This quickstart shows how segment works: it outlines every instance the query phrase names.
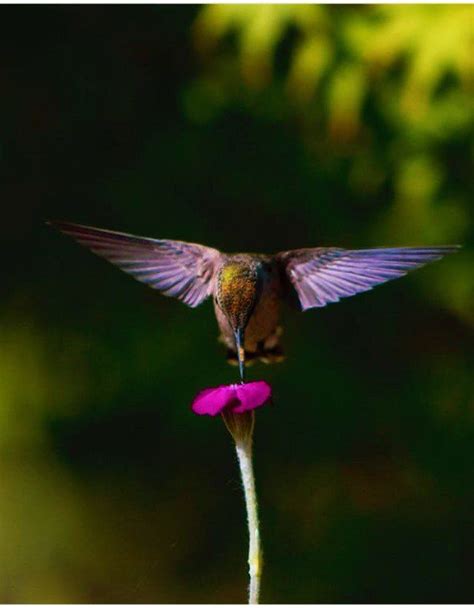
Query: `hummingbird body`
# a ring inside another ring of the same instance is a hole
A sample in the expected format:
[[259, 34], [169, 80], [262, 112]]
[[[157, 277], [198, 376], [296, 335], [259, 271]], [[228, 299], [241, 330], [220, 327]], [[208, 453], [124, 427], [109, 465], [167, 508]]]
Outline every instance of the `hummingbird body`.
[[214, 293], [214, 306], [216, 317], [221, 334], [220, 339], [229, 348], [228, 360], [232, 363], [236, 363], [235, 328], [240, 325], [245, 327], [244, 341], [245, 359], [250, 360], [257, 357], [267, 362], [277, 360], [281, 355], [277, 351], [282, 290], [277, 266], [270, 256], [255, 254], [235, 254], [226, 256], [218, 272]]
[[458, 250], [459, 246], [383, 248], [352, 250], [334, 247], [305, 248], [281, 252], [274, 255], [252, 254], [225, 254], [216, 249], [193, 243], [164, 239], [154, 239], [65, 222], [52, 222], [53, 225], [142, 282], [166, 295], [175, 297], [191, 307], [196, 307], [209, 297], [213, 297], [216, 316], [222, 340], [228, 349], [229, 362], [239, 364], [241, 376], [243, 380], [245, 362], [255, 358], [268, 362], [281, 361], [279, 316], [281, 301], [296, 299], [303, 311], [325, 305], [370, 289], [377, 285], [402, 276], [407, 272]]

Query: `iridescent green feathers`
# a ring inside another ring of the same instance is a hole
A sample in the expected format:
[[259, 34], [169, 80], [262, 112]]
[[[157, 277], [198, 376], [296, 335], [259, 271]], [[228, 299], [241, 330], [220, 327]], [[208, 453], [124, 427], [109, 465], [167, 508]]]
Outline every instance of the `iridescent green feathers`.
[[233, 328], [241, 327], [245, 327], [256, 303], [259, 289], [259, 277], [256, 264], [250, 256], [242, 256], [234, 261], [225, 261], [218, 272], [216, 290], [216, 299], [218, 304], [227, 316]]

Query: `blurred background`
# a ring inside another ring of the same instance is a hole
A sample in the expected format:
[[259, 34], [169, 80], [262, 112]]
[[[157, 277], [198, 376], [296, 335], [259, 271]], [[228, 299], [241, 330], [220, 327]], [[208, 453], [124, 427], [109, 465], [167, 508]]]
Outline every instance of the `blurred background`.
[[145, 287], [44, 224], [51, 217], [144, 235], [201, 242], [228, 251], [272, 252], [296, 247], [330, 245], [352, 248], [377, 246], [463, 244], [462, 252], [404, 278], [327, 308], [285, 315], [286, 362], [276, 367], [253, 366], [248, 377], [268, 380], [274, 386], [275, 404], [257, 414], [255, 459], [266, 558], [263, 585], [264, 602], [436, 603], [472, 601], [474, 478], [474, 249], [472, 173], [473, 11], [470, 5], [405, 6], [2, 6], [0, 12], [2, 271], [0, 324], [0, 601], [19, 603], [245, 602], [247, 538], [242, 498], [231, 439], [220, 419], [193, 416], [188, 406], [198, 389], [235, 380], [237, 371], [226, 364], [209, 302], [194, 311]]

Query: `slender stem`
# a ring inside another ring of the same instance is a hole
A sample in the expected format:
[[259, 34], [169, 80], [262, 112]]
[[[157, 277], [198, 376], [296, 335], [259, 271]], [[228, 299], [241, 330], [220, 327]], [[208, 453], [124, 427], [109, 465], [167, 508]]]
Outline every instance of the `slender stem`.
[[262, 565], [262, 554], [260, 540], [258, 513], [258, 507], [256, 494], [252, 460], [252, 434], [245, 437], [236, 437], [236, 449], [241, 475], [246, 506], [249, 537], [249, 552], [248, 556], [249, 572], [250, 579], [248, 604], [258, 604], [259, 600]]
[[249, 552], [248, 559], [250, 580], [248, 604], [259, 604], [261, 576], [263, 560], [260, 540], [257, 499], [256, 495], [252, 459], [253, 434], [255, 422], [255, 414], [253, 410], [240, 414], [236, 414], [231, 411], [224, 411], [222, 415], [224, 421], [235, 442], [236, 451], [238, 459], [243, 487], [246, 507], [249, 537]]

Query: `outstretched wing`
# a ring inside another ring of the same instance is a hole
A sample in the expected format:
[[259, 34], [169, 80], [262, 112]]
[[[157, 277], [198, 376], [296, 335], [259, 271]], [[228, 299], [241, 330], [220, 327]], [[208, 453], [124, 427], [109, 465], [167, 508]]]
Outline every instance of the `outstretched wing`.
[[218, 250], [197, 244], [171, 240], [161, 240], [142, 237], [65, 222], [55, 221], [50, 223], [64, 233], [71, 236], [80, 243], [111, 262], [140, 281], [168, 296], [176, 297], [191, 307], [196, 307], [210, 295], [212, 278], [221, 255]]
[[445, 255], [458, 250], [458, 246], [439, 247], [382, 248], [359, 250], [348, 250], [337, 248], [313, 248], [294, 250], [278, 253], [275, 258], [283, 270], [282, 276], [287, 278], [296, 291], [303, 311], [315, 307], [322, 307], [329, 303], [336, 302], [341, 298], [351, 296], [371, 289], [377, 285], [404, 275], [409, 271], [441, 258]]

